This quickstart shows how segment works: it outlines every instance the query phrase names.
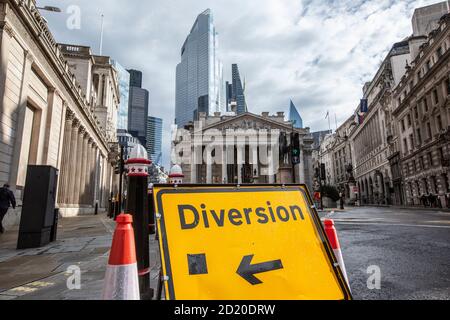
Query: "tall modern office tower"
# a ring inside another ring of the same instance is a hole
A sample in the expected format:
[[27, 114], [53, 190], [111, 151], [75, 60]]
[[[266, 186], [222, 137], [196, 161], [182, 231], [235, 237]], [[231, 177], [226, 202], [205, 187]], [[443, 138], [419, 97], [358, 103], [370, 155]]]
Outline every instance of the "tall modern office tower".
[[141, 88], [142, 88], [142, 72], [137, 70], [130, 69], [128, 71], [130, 75], [130, 86]]
[[289, 121], [292, 121], [294, 128], [303, 128], [303, 122], [302, 118], [299, 113], [296, 107], [292, 101], [291, 99], [290, 104]]
[[211, 116], [216, 112], [221, 112], [225, 111], [225, 102], [222, 96], [223, 86], [223, 68], [221, 63], [218, 58], [218, 35], [214, 26], [212, 12], [208, 9], [198, 16], [194, 24], [181, 49], [181, 62], [177, 65], [176, 72], [176, 96], [175, 123], [180, 127], [198, 118], [199, 112], [205, 112]]
[[232, 64], [232, 83], [233, 99], [236, 103], [236, 114], [241, 114], [247, 112], [247, 107], [244, 94], [244, 90], [240, 76], [239, 71], [237, 64]]
[[161, 165], [162, 159], [162, 140], [163, 120], [160, 118], [148, 116], [147, 125], [147, 144], [146, 148], [149, 156], [153, 163], [157, 165]]
[[113, 60], [112, 63], [118, 74], [119, 89], [120, 95], [120, 103], [118, 111], [118, 115], [117, 120], [118, 118], [117, 129], [120, 130], [128, 130], [128, 112], [129, 102], [130, 80], [130, 76], [129, 72], [116, 61]]
[[133, 136], [138, 139], [143, 146], [145, 146], [147, 141], [146, 134], [147, 136], [147, 122], [148, 112], [149, 98], [149, 94], [148, 90], [142, 88], [142, 72], [135, 70], [128, 70], [130, 74], [130, 88], [129, 97], [128, 120], [128, 132]]

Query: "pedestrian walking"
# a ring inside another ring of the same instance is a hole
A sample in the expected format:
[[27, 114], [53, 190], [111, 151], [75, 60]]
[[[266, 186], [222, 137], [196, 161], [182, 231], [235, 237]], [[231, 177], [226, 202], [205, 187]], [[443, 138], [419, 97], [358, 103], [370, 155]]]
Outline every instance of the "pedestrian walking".
[[3, 219], [7, 212], [10, 206], [14, 209], [16, 208], [16, 201], [13, 193], [10, 189], [10, 187], [8, 184], [4, 184], [4, 185], [0, 190], [0, 233], [4, 233], [4, 228], [2, 223]]
[[427, 206], [426, 203], [426, 197], [423, 193], [420, 197], [421, 204], [425, 207]]

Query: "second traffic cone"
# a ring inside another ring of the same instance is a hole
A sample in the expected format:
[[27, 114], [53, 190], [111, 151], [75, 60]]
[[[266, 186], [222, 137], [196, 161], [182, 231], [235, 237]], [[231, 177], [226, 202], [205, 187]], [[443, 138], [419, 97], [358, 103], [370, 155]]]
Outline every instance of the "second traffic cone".
[[350, 287], [350, 284], [348, 279], [346, 270], [339, 241], [337, 236], [337, 232], [334, 226], [334, 221], [330, 219], [325, 219], [324, 223], [325, 227], [325, 231], [328, 239], [332, 247], [334, 253], [337, 259], [342, 271], [348, 286]]
[[102, 297], [103, 300], [140, 300], [137, 264], [135, 242], [133, 229], [131, 224], [133, 220], [131, 215], [125, 214], [119, 214], [116, 219], [117, 226], [115, 230], [104, 282]]

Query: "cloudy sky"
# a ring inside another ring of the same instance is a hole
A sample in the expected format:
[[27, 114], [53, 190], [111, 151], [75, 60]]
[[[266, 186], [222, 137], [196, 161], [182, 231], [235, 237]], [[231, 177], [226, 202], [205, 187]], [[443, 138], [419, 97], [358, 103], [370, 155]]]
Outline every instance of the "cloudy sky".
[[[334, 128], [334, 113], [339, 124], [346, 120], [357, 106], [361, 97], [363, 83], [369, 81], [394, 42], [402, 40], [412, 33], [411, 20], [414, 8], [439, 2], [439, 0], [205, 0], [94, 0], [37, 0], [39, 6], [52, 5], [62, 8], [63, 13], [44, 13], [57, 41], [91, 46], [95, 54], [99, 49], [101, 13], [105, 15], [105, 29], [103, 53], [119, 61], [124, 67], [142, 70], [144, 74], [144, 87], [150, 91], [149, 114], [164, 119], [163, 153], [165, 166], [169, 163], [170, 137], [170, 126], [174, 118], [175, 92], [175, 68], [180, 58], [180, 49], [197, 15], [209, 7], [213, 12], [216, 28], [219, 33], [220, 48], [226, 79], [230, 78], [232, 63], [238, 63], [241, 74], [246, 80], [247, 89], [246, 96], [249, 109], [253, 113], [283, 111], [287, 112], [290, 98], [294, 101], [303, 117], [305, 126], [309, 126], [312, 131], [328, 129], [328, 121], [324, 119], [328, 109], [332, 115]], [[80, 29], [71, 29], [66, 25], [74, 6], [80, 9]]]

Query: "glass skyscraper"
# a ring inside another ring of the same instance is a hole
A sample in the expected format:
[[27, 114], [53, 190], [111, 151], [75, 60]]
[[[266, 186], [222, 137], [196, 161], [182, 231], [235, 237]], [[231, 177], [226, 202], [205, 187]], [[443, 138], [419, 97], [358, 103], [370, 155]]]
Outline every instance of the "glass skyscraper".
[[149, 157], [153, 163], [160, 166], [162, 161], [162, 138], [163, 124], [163, 120], [160, 118], [149, 116], [147, 122], [147, 152]]
[[176, 72], [176, 96], [175, 123], [180, 127], [188, 123], [197, 119], [200, 112], [205, 112], [209, 115], [213, 115], [216, 112], [223, 112], [225, 108], [225, 100], [223, 96], [223, 68], [221, 63], [218, 58], [218, 35], [215, 29], [213, 21], [213, 16], [209, 8], [198, 16], [194, 24], [181, 49], [181, 62], [177, 65]]
[[244, 94], [244, 90], [240, 76], [238, 66], [237, 64], [232, 64], [232, 98], [236, 103], [236, 114], [241, 114], [247, 112], [247, 107]]
[[128, 129], [128, 112], [130, 83], [130, 75], [128, 71], [124, 68], [116, 61], [113, 60], [112, 63], [118, 74], [118, 78], [120, 97], [120, 103], [118, 111], [117, 124], [117, 130], [121, 129], [126, 130]]
[[290, 104], [290, 109], [289, 116], [289, 120], [292, 121], [294, 128], [303, 128], [303, 122], [302, 118], [299, 113], [296, 107], [292, 101], [291, 99]]
[[133, 136], [139, 139], [140, 143], [144, 146], [146, 145], [147, 123], [148, 112], [149, 98], [149, 94], [148, 90], [142, 88], [142, 72], [135, 70], [128, 70], [130, 77], [129, 108], [128, 106], [128, 132]]

